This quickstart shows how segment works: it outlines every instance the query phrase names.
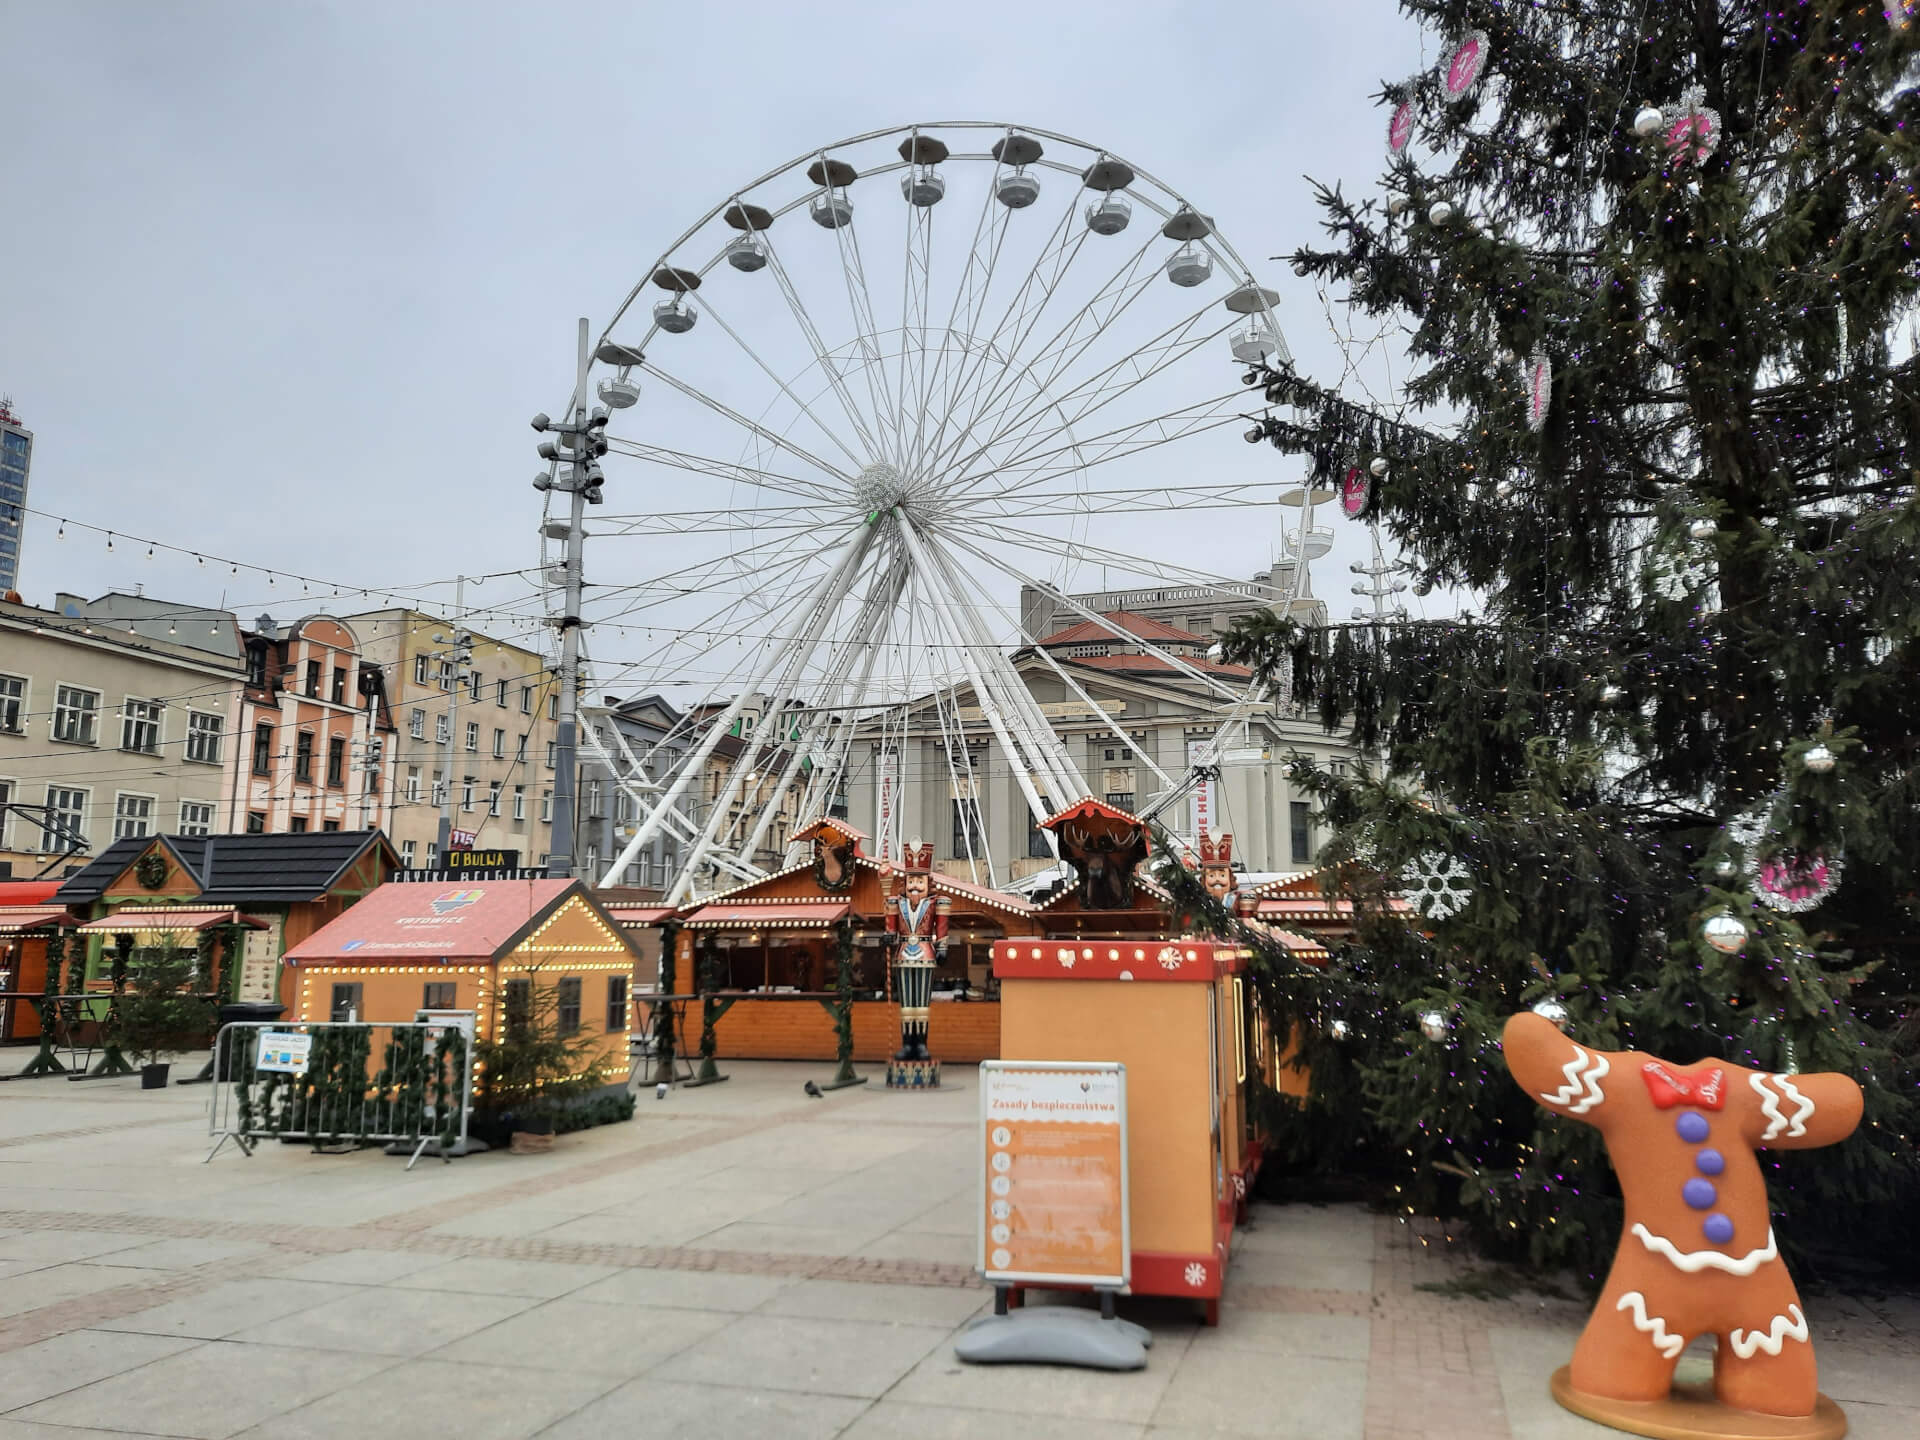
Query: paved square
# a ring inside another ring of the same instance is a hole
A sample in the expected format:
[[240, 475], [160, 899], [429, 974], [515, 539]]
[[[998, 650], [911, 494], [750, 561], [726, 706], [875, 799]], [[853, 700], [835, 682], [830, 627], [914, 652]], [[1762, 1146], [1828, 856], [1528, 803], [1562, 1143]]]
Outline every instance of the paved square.
[[[1147, 1370], [1131, 1374], [961, 1365], [951, 1354], [955, 1333], [991, 1299], [972, 1274], [975, 1090], [964, 1066], [941, 1092], [893, 1096], [871, 1085], [810, 1101], [800, 1087], [826, 1066], [734, 1063], [729, 1084], [644, 1099], [634, 1123], [560, 1138], [549, 1156], [480, 1155], [451, 1165], [271, 1145], [204, 1164], [204, 1089], [140, 1092], [134, 1082], [21, 1081], [0, 1088], [0, 1440], [95, 1440], [158, 1435], [257, 1440], [364, 1440], [446, 1434], [488, 1440], [702, 1437], [706, 1440], [1195, 1440], [1204, 1436], [1312, 1437], [1316, 1440], [1597, 1440], [1613, 1434], [1561, 1412], [1545, 1390], [1585, 1318], [1580, 1303], [1555, 1299], [1468, 1300], [1419, 1287], [1457, 1275], [1463, 1263], [1439, 1233], [1348, 1207], [1257, 1207], [1237, 1238], [1221, 1326], [1209, 1330], [1186, 1303], [1134, 1298], [1122, 1310], [1156, 1332]], [[1858, 1440], [1910, 1440], [1920, 1433], [1920, 1304], [1818, 1295], [1808, 1302], [1826, 1390], [1847, 1407]]]

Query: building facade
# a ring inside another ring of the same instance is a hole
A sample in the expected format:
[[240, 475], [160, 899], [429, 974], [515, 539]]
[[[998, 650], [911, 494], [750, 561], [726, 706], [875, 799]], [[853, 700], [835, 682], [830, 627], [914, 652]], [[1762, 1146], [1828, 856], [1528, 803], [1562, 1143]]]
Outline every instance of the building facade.
[[33, 437], [12, 412], [8, 400], [0, 396], [0, 596], [17, 587], [24, 530]]
[[1083, 611], [1100, 613], [1124, 612], [1139, 615], [1200, 636], [1210, 643], [1224, 634], [1238, 617], [1264, 609], [1287, 608], [1305, 623], [1325, 623], [1325, 605], [1308, 594], [1299, 602], [1292, 601], [1295, 566], [1290, 561], [1277, 563], [1248, 581], [1222, 579], [1203, 584], [1153, 586], [1072, 594], [1064, 599], [1032, 586], [1021, 587], [1021, 625], [1026, 635], [1037, 639], [1082, 622], [1092, 623]]
[[[63, 613], [0, 600], [0, 858], [20, 879], [96, 856], [115, 840], [163, 833], [201, 836], [222, 831], [227, 765], [235, 747], [245, 669], [232, 615], [148, 601], [155, 614], [170, 609], [181, 615], [213, 616], [196, 642], [226, 646], [226, 653], [185, 642], [196, 624], [150, 618], [138, 628], [85, 614], [81, 603], [62, 604]], [[156, 635], [168, 623], [183, 634]]]
[[448, 806], [454, 846], [520, 851], [522, 865], [545, 865], [551, 850], [551, 820], [557, 744], [558, 682], [543, 655], [441, 617], [412, 609], [390, 609], [345, 616], [358, 639], [362, 658], [380, 667], [395, 728], [385, 761], [392, 789], [388, 831], [406, 869], [439, 865], [438, 829], [443, 798]]
[[229, 833], [272, 834], [385, 829], [391, 808], [391, 771], [384, 762], [395, 728], [385, 693], [386, 678], [380, 666], [362, 657], [356, 631], [335, 617], [314, 614], [283, 628], [264, 615], [245, 636], [246, 674], [239, 728], [240, 742], [229, 750], [226, 806], [221, 828]]
[[[663, 775], [674, 773], [691, 739], [679, 710], [658, 694], [621, 702], [609, 696], [602, 711], [583, 716], [583, 736], [589, 728], [598, 744], [582, 743], [581, 768], [580, 876], [598, 885], [604, 865], [619, 857], [638, 826], [639, 808], [620, 779], [649, 788]], [[695, 798], [689, 793], [675, 803], [682, 822], [668, 824], [613, 880], [617, 887], [663, 893], [678, 870], [694, 828]]]
[[[1064, 743], [1091, 796], [1130, 814], [1148, 810], [1212, 745], [1225, 703], [1216, 691], [1147, 649], [1147, 644], [1232, 690], [1249, 684], [1247, 671], [1206, 659], [1210, 638], [1127, 612], [1111, 612], [1105, 625], [1073, 624], [1014, 656], [1014, 667]], [[899, 855], [901, 842], [916, 835], [934, 844], [942, 872], [986, 884], [1005, 885], [1054, 865], [1053, 853], [969, 686], [962, 685], [912, 706], [902, 735], [897, 717], [890, 718], [885, 743], [876, 731], [859, 734], [848, 781], [848, 818], [874, 835], [870, 847], [876, 856]], [[1298, 750], [1336, 771], [1351, 763], [1352, 751], [1310, 718], [1262, 702], [1212, 759], [1218, 775], [1154, 816], [1175, 835], [1232, 832], [1236, 856], [1250, 872], [1291, 872], [1313, 867], [1321, 839], [1311, 796], [1287, 777], [1289, 757]], [[1081, 797], [1047, 795], [1041, 798], [1057, 808]], [[1125, 731], [1125, 740], [1093, 709], [1095, 704]], [[1053, 665], [1070, 675], [1086, 699], [1060, 677]], [[1112, 628], [1137, 637], [1132, 643], [1113, 636]]]

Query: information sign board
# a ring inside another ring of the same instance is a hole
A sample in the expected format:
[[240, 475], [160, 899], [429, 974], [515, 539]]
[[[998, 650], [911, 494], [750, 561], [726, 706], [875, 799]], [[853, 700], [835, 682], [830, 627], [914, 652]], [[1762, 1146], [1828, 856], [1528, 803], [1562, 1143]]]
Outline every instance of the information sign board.
[[266, 1030], [259, 1033], [255, 1069], [261, 1071], [276, 1071], [293, 1074], [303, 1074], [307, 1071], [312, 1040], [311, 1034]]
[[1131, 1281], [1127, 1162], [1125, 1066], [1116, 1062], [989, 1061], [981, 1064], [981, 1191], [979, 1267], [989, 1283], [1024, 1283], [1126, 1288]]

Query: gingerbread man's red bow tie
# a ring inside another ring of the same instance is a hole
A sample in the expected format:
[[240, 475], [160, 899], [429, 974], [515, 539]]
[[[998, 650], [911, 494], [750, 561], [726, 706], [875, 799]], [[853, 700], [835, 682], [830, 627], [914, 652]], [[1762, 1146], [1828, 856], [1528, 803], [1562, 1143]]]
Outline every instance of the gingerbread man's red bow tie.
[[1655, 1106], [1663, 1110], [1682, 1104], [1718, 1111], [1724, 1106], [1726, 1095], [1724, 1068], [1716, 1065], [1688, 1071], [1675, 1072], [1659, 1062], [1650, 1062], [1642, 1065], [1642, 1073]]

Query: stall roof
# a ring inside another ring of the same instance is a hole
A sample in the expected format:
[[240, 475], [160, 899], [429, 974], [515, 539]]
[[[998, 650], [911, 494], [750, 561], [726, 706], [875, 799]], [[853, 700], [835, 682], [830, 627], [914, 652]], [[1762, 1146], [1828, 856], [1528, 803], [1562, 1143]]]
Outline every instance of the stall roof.
[[818, 929], [831, 925], [849, 913], [850, 905], [846, 900], [816, 901], [767, 898], [763, 900], [743, 900], [703, 905], [689, 912], [685, 922], [690, 929]]
[[625, 905], [615, 904], [607, 907], [609, 915], [622, 926], [641, 928], [656, 926], [677, 913], [676, 906]]
[[294, 834], [231, 834], [190, 837], [173, 835], [119, 838], [59, 887], [57, 898], [64, 904], [98, 901], [140, 855], [157, 842], [164, 846], [202, 889], [198, 899], [216, 905], [311, 901], [325, 895], [369, 847], [384, 849], [391, 869], [399, 863], [382, 831], [319, 831]]
[[390, 959], [489, 960], [507, 953], [571, 896], [578, 894], [603, 918], [609, 918], [578, 879], [544, 878], [531, 880], [460, 882], [391, 882], [381, 886], [285, 954], [289, 963], [337, 962], [350, 955], [357, 962]]
[[219, 925], [236, 925], [252, 929], [267, 929], [266, 922], [242, 915], [239, 910], [229, 907], [175, 906], [122, 906], [105, 916], [81, 924], [78, 928], [82, 933], [197, 932]]
[[75, 925], [77, 918], [61, 907], [41, 905], [0, 906], [0, 936], [15, 936], [45, 928], [57, 928]]

